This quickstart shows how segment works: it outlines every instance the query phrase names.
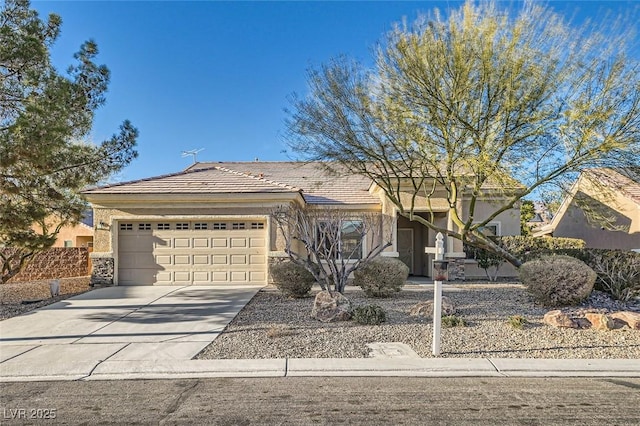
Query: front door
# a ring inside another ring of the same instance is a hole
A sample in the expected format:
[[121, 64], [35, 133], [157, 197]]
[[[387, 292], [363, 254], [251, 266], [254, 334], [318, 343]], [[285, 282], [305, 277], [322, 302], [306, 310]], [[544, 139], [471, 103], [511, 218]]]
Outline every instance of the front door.
[[399, 259], [409, 267], [409, 273], [414, 275], [414, 240], [413, 229], [409, 228], [399, 228], [397, 231], [397, 247], [399, 255]]

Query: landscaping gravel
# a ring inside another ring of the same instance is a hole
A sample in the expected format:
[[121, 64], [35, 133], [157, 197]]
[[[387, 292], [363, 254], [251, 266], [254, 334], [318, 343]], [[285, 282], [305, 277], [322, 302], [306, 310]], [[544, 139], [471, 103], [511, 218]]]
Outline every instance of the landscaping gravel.
[[[366, 343], [381, 342], [399, 342], [407, 344], [421, 357], [431, 357], [432, 319], [409, 317], [409, 310], [415, 303], [433, 299], [432, 287], [420, 286], [406, 286], [400, 294], [388, 299], [367, 299], [360, 289], [349, 287], [345, 294], [354, 305], [376, 304], [383, 307], [387, 315], [387, 322], [378, 326], [359, 325], [354, 322], [323, 323], [309, 317], [314, 298], [292, 299], [283, 297], [277, 290], [270, 288], [260, 291], [215, 340], [198, 355], [198, 359], [235, 358], [365, 358], [370, 353]], [[466, 327], [443, 328], [441, 340], [441, 356], [448, 357], [557, 358], [640, 358], [640, 331], [624, 328], [608, 331], [597, 331], [589, 329], [561, 329], [542, 324], [543, 315], [550, 309], [535, 305], [522, 285], [514, 283], [465, 283], [445, 285], [444, 295], [451, 298], [457, 309], [456, 315], [466, 322]], [[579, 307], [563, 309], [564, 311], [594, 309], [604, 312], [623, 310], [640, 311], [640, 303], [636, 301], [626, 304], [614, 300], [603, 293], [594, 291], [593, 295]], [[521, 315], [529, 322], [521, 331], [508, 324], [509, 316]]]
[[52, 298], [49, 284], [52, 280], [42, 280], [26, 282], [20, 282], [0, 284], [0, 320], [23, 314], [27, 312], [73, 296], [90, 290], [89, 284], [90, 280], [90, 276], [82, 277], [60, 278], [60, 295]]

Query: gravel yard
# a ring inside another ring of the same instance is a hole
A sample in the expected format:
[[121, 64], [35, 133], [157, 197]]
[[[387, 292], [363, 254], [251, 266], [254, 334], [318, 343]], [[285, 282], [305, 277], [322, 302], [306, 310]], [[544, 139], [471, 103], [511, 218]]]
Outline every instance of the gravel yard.
[[32, 310], [67, 298], [90, 290], [89, 284], [90, 280], [90, 276], [66, 278], [60, 279], [60, 295], [53, 298], [51, 297], [49, 284], [51, 280], [43, 280], [0, 284], [0, 320], [19, 315]]
[[[379, 326], [359, 325], [352, 321], [339, 323], [322, 323], [310, 317], [313, 297], [301, 299], [287, 299], [272, 287], [261, 290], [227, 327], [221, 335], [198, 355], [198, 359], [235, 358], [362, 358], [368, 356], [369, 349], [365, 344], [375, 342], [401, 342], [407, 344], [422, 357], [431, 357], [432, 320], [412, 317], [407, 314], [412, 306], [418, 302], [432, 299], [432, 288], [424, 286], [408, 286], [400, 293], [391, 299], [367, 299], [359, 288], [348, 288], [346, 294], [354, 306], [377, 303], [387, 312], [387, 322]], [[466, 283], [445, 285], [444, 295], [452, 299], [457, 309], [457, 315], [465, 320], [467, 327], [443, 328], [441, 343], [442, 356], [447, 357], [558, 358], [640, 358], [640, 331], [624, 328], [605, 332], [588, 329], [560, 329], [542, 324], [542, 317], [549, 309], [534, 305], [522, 285], [505, 283]], [[576, 309], [597, 309], [603, 312], [622, 310], [640, 311], [640, 303], [635, 302], [625, 305], [610, 299], [604, 293], [594, 292], [588, 301]], [[515, 329], [506, 321], [513, 315], [523, 315], [529, 323], [521, 330]]]

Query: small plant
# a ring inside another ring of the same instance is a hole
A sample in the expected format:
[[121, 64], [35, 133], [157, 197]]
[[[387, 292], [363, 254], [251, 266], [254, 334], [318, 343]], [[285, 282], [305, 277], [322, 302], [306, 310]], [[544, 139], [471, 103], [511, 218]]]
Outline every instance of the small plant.
[[465, 327], [466, 325], [465, 321], [462, 318], [455, 315], [447, 315], [441, 317], [441, 326], [445, 328], [458, 327]]
[[371, 325], [378, 325], [386, 321], [386, 314], [383, 308], [377, 305], [367, 305], [363, 306], [359, 306], [354, 309], [352, 317], [356, 322], [360, 324]]
[[302, 266], [290, 261], [285, 261], [270, 266], [270, 273], [273, 280], [273, 284], [285, 295], [290, 297], [299, 298], [305, 297], [310, 291], [315, 281], [313, 275]]
[[592, 292], [596, 278], [596, 273], [582, 261], [568, 256], [560, 255], [556, 256], [549, 256], [527, 262], [521, 266], [519, 271], [521, 281], [536, 301], [546, 306], [560, 306], [575, 305], [587, 298]]
[[508, 318], [508, 324], [512, 326], [514, 328], [520, 330], [524, 329], [524, 328], [528, 323], [528, 321], [523, 316], [519, 315], [513, 315]]
[[381, 298], [389, 297], [400, 291], [408, 277], [409, 269], [403, 262], [396, 258], [378, 257], [360, 266], [354, 273], [354, 280], [353, 284], [362, 288], [366, 296]]

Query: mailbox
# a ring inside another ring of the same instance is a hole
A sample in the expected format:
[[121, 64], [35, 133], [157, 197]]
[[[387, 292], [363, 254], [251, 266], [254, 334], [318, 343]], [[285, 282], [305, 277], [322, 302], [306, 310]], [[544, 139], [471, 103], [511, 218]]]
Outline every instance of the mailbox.
[[434, 281], [448, 281], [448, 261], [444, 260], [433, 260], [433, 277]]

